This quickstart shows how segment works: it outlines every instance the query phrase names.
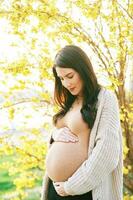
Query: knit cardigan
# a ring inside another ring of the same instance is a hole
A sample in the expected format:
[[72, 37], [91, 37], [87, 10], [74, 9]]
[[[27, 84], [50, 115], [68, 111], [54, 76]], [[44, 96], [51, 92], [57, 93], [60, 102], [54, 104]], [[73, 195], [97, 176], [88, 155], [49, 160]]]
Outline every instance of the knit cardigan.
[[[122, 200], [123, 192], [123, 176], [122, 172], [123, 164], [123, 157], [122, 138], [122, 134], [120, 122], [118, 102], [116, 96], [113, 92], [106, 89], [102, 88], [98, 96], [98, 105], [97, 103], [98, 108], [96, 118], [92, 129], [90, 135], [90, 140], [88, 150], [88, 159], [84, 161], [74, 174], [65, 182], [64, 187], [65, 191], [70, 195], [78, 195], [92, 191], [93, 200]], [[41, 200], [48, 200], [47, 196], [48, 190], [49, 178], [46, 171], [43, 181]]]

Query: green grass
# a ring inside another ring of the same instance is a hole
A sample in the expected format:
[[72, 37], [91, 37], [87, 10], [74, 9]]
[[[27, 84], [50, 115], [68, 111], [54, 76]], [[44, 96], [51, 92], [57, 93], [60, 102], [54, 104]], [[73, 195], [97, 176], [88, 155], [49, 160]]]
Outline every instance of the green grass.
[[0, 172], [0, 194], [11, 190], [15, 189], [15, 187], [13, 183], [12, 184], [13, 178], [14, 177], [10, 177], [8, 174], [8, 171], [4, 170]]
[[[5, 168], [5, 170], [0, 170], [0, 195], [6, 193], [4, 192], [13, 191], [11, 190], [15, 189], [15, 187], [13, 183], [12, 182], [14, 178], [13, 176], [9, 176], [8, 172]], [[1, 157], [0, 162], [1, 165], [3, 162], [8, 162], [6, 161], [12, 162], [12, 156], [3, 156], [5, 157]]]
[[[3, 196], [7, 194], [9, 192], [11, 192], [15, 190], [15, 185], [13, 183], [14, 178], [18, 175], [13, 176], [9, 176], [8, 172], [5, 168], [4, 170], [0, 170], [0, 200], [3, 200], [2, 197]], [[38, 200], [40, 199], [39, 195], [39, 191], [34, 190], [37, 189], [35, 188], [34, 188], [30, 190], [28, 189], [27, 189], [29, 194], [27, 198], [24, 199], [26, 200]], [[8, 161], [11, 162], [13, 161], [13, 157], [15, 156], [3, 156], [5, 157], [1, 157], [0, 160], [0, 165], [4, 162]], [[41, 180], [37, 180], [36, 183], [36, 187], [39, 188], [37, 187], [41, 186]]]

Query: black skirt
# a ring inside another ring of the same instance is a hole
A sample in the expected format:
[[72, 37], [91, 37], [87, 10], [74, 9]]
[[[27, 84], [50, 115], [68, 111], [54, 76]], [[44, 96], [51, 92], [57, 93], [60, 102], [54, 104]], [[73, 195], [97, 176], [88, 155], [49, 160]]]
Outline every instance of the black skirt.
[[90, 191], [84, 194], [80, 195], [70, 196], [71, 195], [63, 197], [57, 194], [57, 193], [53, 185], [53, 183], [50, 179], [48, 191], [48, 200], [93, 200], [92, 197], [92, 191]]

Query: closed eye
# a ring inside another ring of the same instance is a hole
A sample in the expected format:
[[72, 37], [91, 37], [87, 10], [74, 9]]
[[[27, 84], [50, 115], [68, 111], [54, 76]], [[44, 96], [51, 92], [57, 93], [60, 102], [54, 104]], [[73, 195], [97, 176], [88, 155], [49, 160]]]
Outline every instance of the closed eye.
[[74, 77], [72, 76], [67, 77], [70, 79]]
[[[74, 75], [69, 76], [71, 75], [67, 76], [65, 76], [69, 79], [73, 78]], [[60, 77], [59, 77], [61, 81], [62, 80], [63, 82], [64, 78]]]

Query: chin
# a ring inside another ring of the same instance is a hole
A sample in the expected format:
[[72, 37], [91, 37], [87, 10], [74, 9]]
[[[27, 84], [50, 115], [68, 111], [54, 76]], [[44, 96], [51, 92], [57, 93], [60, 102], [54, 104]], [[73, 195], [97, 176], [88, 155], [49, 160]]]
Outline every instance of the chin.
[[80, 91], [77, 92], [76, 90], [74, 91], [69, 91], [72, 95], [76, 96], [80, 94]]
[[77, 96], [79, 94], [76, 92], [71, 92], [72, 95]]

